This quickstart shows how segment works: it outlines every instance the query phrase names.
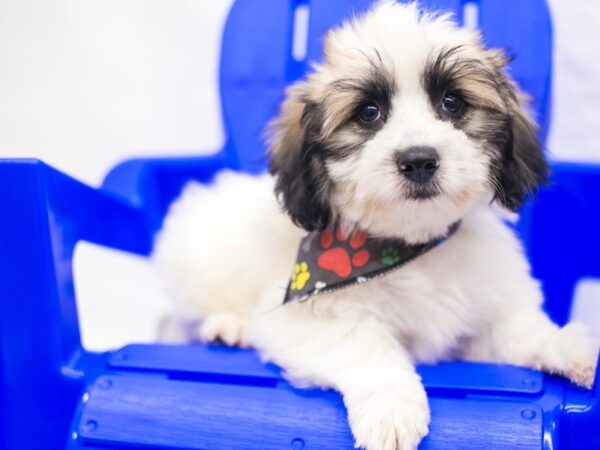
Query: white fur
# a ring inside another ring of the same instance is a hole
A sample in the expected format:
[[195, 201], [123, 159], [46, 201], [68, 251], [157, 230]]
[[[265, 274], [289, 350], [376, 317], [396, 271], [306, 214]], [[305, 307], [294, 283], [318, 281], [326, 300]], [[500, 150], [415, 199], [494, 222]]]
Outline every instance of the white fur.
[[[475, 33], [453, 28], [445, 18], [419, 22], [415, 7], [384, 2], [359, 28], [345, 27], [328, 38], [329, 66], [337, 59], [355, 58], [349, 49], [378, 47], [385, 61], [393, 61], [404, 89], [398, 98], [390, 122], [359, 152], [342, 161], [329, 162], [328, 171], [336, 186], [330, 204], [343, 220], [366, 230], [372, 235], [396, 236], [417, 242], [443, 233], [452, 222], [462, 218], [460, 229], [450, 240], [387, 276], [300, 303], [281, 305], [302, 232], [281, 211], [273, 193], [274, 183], [270, 176], [253, 177], [229, 172], [221, 173], [212, 186], [189, 185], [170, 211], [156, 245], [155, 257], [173, 292], [177, 314], [202, 321], [196, 336], [207, 341], [219, 338], [228, 344], [251, 345], [259, 350], [263, 358], [283, 366], [287, 377], [299, 386], [317, 386], [339, 390], [343, 397], [357, 446], [372, 450], [415, 449], [428, 431], [430, 414], [426, 394], [413, 364], [454, 358], [515, 364], [562, 375], [583, 386], [591, 387], [595, 371], [598, 346], [577, 323], [561, 328], [552, 323], [541, 309], [542, 296], [539, 284], [532, 277], [520, 243], [490, 204], [493, 186], [488, 183], [489, 162], [478, 142], [470, 141], [448, 123], [435, 119], [417, 82], [417, 73], [430, 49], [447, 44], [478, 42]], [[430, 145], [441, 149], [443, 195], [427, 200], [405, 199], [395, 184], [398, 176], [386, 166], [392, 150], [413, 145]], [[384, 56], [408, 40], [415, 44], [390, 58]]]
[[220, 175], [214, 186], [190, 185], [172, 210], [157, 244], [156, 259], [171, 281], [178, 307], [193, 318], [204, 320], [199, 332], [203, 339], [221, 339], [228, 343], [243, 342], [259, 349], [263, 357], [284, 367], [288, 377], [298, 385], [337, 388], [343, 395], [357, 444], [369, 449], [413, 449], [427, 432], [429, 413], [426, 395], [412, 364], [453, 358], [514, 364], [561, 374], [582, 385], [592, 386], [598, 348], [579, 325], [572, 324], [562, 329], [551, 323], [540, 308], [542, 297], [538, 283], [532, 279], [519, 242], [488, 205], [483, 205], [465, 217], [458, 232], [447, 242], [392, 274], [349, 289], [318, 297], [306, 303], [282, 306], [283, 296], [302, 231], [291, 224], [278, 207], [272, 191], [272, 180], [267, 175], [258, 178], [226, 172]]

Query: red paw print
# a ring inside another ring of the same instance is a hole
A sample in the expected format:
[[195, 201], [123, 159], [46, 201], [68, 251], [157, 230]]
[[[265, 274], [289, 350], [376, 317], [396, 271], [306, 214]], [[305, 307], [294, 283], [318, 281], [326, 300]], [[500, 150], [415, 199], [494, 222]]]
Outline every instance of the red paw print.
[[369, 251], [365, 249], [359, 250], [364, 245], [367, 239], [367, 235], [363, 231], [358, 231], [351, 234], [350, 237], [344, 236], [339, 225], [337, 225], [335, 231], [335, 238], [339, 243], [343, 243], [347, 241], [351, 249], [357, 249], [358, 251], [351, 256], [345, 248], [340, 246], [332, 247], [334, 240], [333, 233], [329, 230], [325, 230], [321, 232], [320, 239], [321, 247], [326, 250], [319, 256], [317, 263], [320, 267], [326, 270], [332, 271], [340, 277], [345, 278], [350, 276], [353, 267], [361, 267], [368, 263], [371, 255]]

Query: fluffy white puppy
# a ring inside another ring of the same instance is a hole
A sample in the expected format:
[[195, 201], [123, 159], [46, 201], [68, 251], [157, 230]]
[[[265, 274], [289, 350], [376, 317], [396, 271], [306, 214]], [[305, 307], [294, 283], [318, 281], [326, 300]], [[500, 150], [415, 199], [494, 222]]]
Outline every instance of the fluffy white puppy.
[[[212, 186], [190, 185], [172, 208], [157, 243], [155, 257], [171, 286], [179, 314], [199, 321], [198, 336], [203, 340], [255, 346], [264, 358], [280, 365], [295, 384], [336, 389], [342, 394], [357, 445], [371, 450], [414, 449], [427, 433], [430, 416], [426, 394], [413, 364], [453, 358], [514, 364], [564, 375], [577, 384], [590, 388], [595, 370], [598, 347], [578, 324], [559, 328], [543, 313], [541, 287], [532, 277], [520, 243], [496, 211], [502, 208], [513, 210], [546, 179], [548, 168], [516, 86], [503, 70], [507, 61], [501, 51], [485, 49], [477, 32], [459, 28], [449, 17], [421, 13], [417, 6], [384, 1], [364, 16], [350, 21], [326, 35], [324, 59], [306, 79], [290, 87], [280, 113], [272, 125], [271, 176], [254, 177], [231, 173], [220, 174]], [[335, 221], [346, 231], [362, 229], [373, 239], [395, 239], [414, 245], [443, 236], [453, 223], [461, 223], [454, 236], [399, 269], [365, 283], [282, 305], [298, 246], [305, 231], [319, 231]]]

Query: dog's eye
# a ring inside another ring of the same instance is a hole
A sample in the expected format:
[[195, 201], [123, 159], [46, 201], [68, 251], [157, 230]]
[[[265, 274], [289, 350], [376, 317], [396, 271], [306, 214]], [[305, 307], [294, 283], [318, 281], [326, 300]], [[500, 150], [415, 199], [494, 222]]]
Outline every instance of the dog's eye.
[[449, 114], [453, 115], [457, 115], [462, 111], [464, 106], [464, 102], [461, 97], [456, 94], [448, 93], [444, 95], [441, 103], [441, 107], [443, 111]]
[[381, 119], [381, 111], [376, 105], [372, 104], [365, 104], [359, 108], [357, 116], [358, 120], [363, 124], [367, 125], [371, 125]]

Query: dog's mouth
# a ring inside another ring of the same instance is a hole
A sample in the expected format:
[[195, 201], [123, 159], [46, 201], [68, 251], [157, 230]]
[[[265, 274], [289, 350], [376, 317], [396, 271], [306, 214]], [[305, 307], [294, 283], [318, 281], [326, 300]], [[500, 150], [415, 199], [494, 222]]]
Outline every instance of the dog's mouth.
[[412, 183], [406, 187], [406, 194], [407, 198], [414, 200], [425, 200], [435, 198], [441, 194], [441, 190], [438, 184], [433, 180], [425, 184], [420, 184]]

